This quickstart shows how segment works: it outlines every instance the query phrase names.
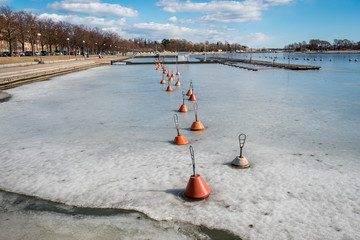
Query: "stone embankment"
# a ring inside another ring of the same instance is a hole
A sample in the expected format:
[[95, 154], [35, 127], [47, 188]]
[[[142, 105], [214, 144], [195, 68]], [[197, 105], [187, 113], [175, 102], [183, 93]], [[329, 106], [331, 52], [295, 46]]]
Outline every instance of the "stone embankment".
[[44, 64], [38, 64], [26, 65], [24, 66], [20, 63], [17, 65], [12, 64], [7, 67], [2, 66], [0, 70], [0, 90], [12, 88], [20, 85], [29, 83], [48, 79], [52, 77], [72, 72], [79, 71], [87, 69], [104, 65], [111, 65], [111, 60], [124, 59], [129, 57], [118, 57], [114, 56], [116, 57], [111, 57], [99, 59], [91, 58], [93, 59], [72, 60], [54, 61], [48, 62], [44, 62]]

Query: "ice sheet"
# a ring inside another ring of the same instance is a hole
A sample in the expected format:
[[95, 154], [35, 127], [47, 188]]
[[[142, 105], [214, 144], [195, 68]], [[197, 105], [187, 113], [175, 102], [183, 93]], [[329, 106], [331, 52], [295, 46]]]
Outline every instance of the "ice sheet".
[[[359, 175], [359, 145], [360, 119], [359, 86], [356, 74], [348, 73], [345, 81], [338, 81], [341, 76], [329, 71], [299, 72], [271, 69], [254, 72], [217, 64], [195, 64], [191, 65], [179, 65], [181, 87], [169, 94], [160, 84], [161, 74], [153, 65], [107, 66], [57, 77], [49, 81], [35, 83], [8, 90], [13, 96], [11, 100], [0, 105], [0, 188], [78, 206], [105, 208], [117, 208], [138, 210], [157, 220], [183, 221], [214, 228], [227, 229], [245, 239], [360, 239], [359, 228], [360, 224]], [[195, 120], [191, 102], [185, 101], [191, 112], [184, 114], [178, 113], [180, 131], [194, 147], [197, 169], [211, 189], [210, 197], [202, 201], [185, 201], [182, 195], [192, 171], [188, 146], [176, 146], [171, 143], [176, 135], [173, 116], [182, 103], [181, 92], [187, 89], [192, 78], [199, 106], [198, 117], [206, 127], [204, 132], [189, 132], [190, 124]], [[233, 169], [229, 164], [239, 152], [238, 137], [240, 133], [248, 134], [243, 153], [251, 164], [249, 169]], [[169, 69], [176, 70], [175, 65], [168, 65]]]

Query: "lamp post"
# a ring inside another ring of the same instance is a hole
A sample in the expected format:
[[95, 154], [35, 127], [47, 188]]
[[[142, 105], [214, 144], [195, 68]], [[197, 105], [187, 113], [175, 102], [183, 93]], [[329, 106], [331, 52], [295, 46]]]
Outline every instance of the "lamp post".
[[[37, 35], [39, 38], [39, 50], [41, 46], [41, 33], [38, 33]], [[40, 49], [40, 62], [42, 62], [42, 53]]]
[[85, 40], [83, 40], [83, 55], [85, 59]]
[[70, 58], [70, 53], [69, 40], [71, 39], [68, 38], [66, 39], [68, 43], [68, 50], [69, 60]]

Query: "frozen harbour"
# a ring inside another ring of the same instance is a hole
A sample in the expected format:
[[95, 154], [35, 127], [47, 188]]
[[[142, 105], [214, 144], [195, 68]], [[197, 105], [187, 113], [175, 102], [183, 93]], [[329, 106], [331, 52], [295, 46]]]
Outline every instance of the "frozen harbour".
[[[181, 87], [169, 94], [160, 84], [161, 74], [153, 65], [138, 65], [130, 66], [118, 65], [101, 67], [54, 78], [49, 81], [34, 83], [6, 91], [13, 95], [8, 102], [0, 104], [0, 189], [32, 196], [77, 207], [124, 209], [135, 210], [144, 213], [152, 219], [186, 223], [230, 231], [243, 239], [360, 239], [360, 202], [359, 198], [360, 182], [359, 136], [360, 128], [360, 74], [359, 66], [349, 69], [327, 66], [320, 71], [300, 72], [277, 69], [265, 69], [256, 72], [215, 64], [197, 64], [193, 65], [179, 65]], [[187, 89], [192, 78], [199, 106], [198, 117], [206, 127], [204, 132], [190, 132], [189, 128], [194, 120], [194, 114], [191, 102], [185, 101], [190, 111], [186, 114], [178, 113], [181, 134], [185, 136], [194, 148], [197, 169], [212, 190], [209, 198], [201, 201], [187, 201], [182, 195], [192, 171], [188, 146], [176, 146], [171, 143], [176, 134], [172, 116], [183, 102], [181, 92]], [[229, 164], [239, 152], [237, 136], [241, 133], [248, 135], [243, 153], [252, 165], [249, 169], [233, 169]], [[176, 71], [175, 65], [168, 65], [168, 69]]]

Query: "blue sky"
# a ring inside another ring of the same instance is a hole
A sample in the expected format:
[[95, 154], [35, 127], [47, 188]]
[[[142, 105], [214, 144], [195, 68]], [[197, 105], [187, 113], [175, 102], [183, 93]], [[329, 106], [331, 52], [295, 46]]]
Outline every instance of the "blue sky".
[[139, 37], [154, 40], [159, 40], [166, 38], [186, 39], [197, 43], [206, 41], [213, 42], [219, 41], [246, 45], [252, 48], [281, 48], [290, 43], [306, 41], [313, 39], [327, 40], [332, 44], [334, 39], [348, 39], [356, 42], [360, 41], [359, 21], [360, 15], [360, 0], [346, 0], [342, 1], [328, 0], [255, 0], [229, 1], [194, 0], [68, 0], [0, 0], [0, 3], [8, 5], [14, 10], [27, 10], [38, 15], [42, 18], [51, 18], [56, 21], [64, 21], [76, 24], [82, 24], [116, 32], [124, 38], [130, 38]]

